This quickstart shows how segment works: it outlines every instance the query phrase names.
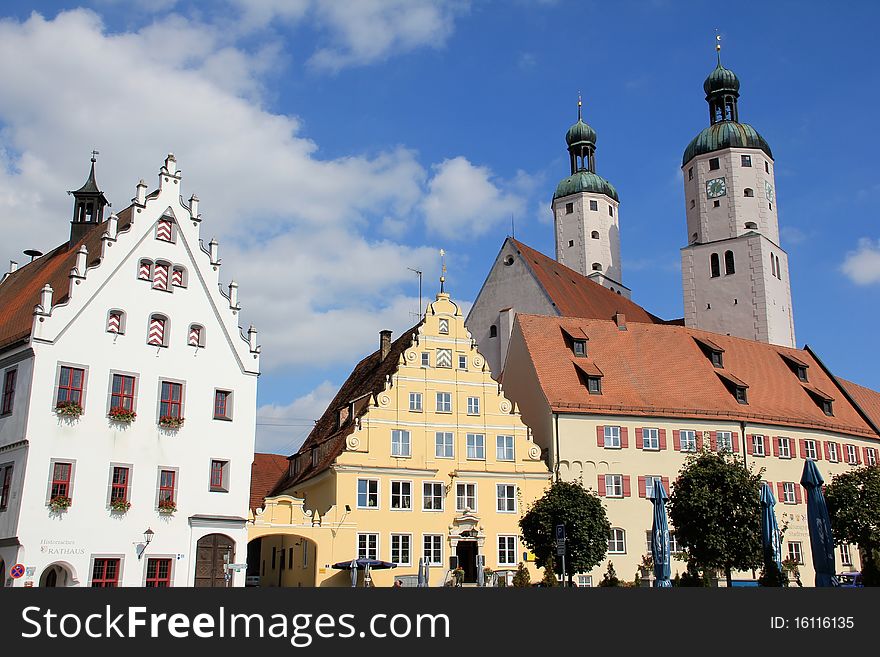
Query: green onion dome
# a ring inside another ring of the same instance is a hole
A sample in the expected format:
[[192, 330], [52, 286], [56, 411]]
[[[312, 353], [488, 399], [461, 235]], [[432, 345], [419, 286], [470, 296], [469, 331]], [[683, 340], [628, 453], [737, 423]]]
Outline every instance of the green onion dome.
[[589, 171], [581, 170], [562, 180], [558, 185], [553, 197], [555, 199], [564, 197], [575, 193], [584, 192], [603, 194], [616, 201], [619, 201], [617, 192], [613, 185], [599, 175]]
[[566, 142], [569, 147], [579, 143], [589, 143], [595, 145], [597, 136], [595, 131], [587, 124], [579, 118], [577, 122], [568, 129], [565, 136]]
[[749, 148], [760, 149], [772, 159], [773, 155], [767, 142], [752, 126], [732, 121], [721, 121], [707, 127], [698, 134], [689, 144], [685, 150], [682, 161], [682, 166], [697, 156], [728, 148]]
[[726, 92], [738, 94], [740, 83], [734, 72], [723, 67], [719, 61], [717, 66], [709, 75], [704, 82], [703, 88], [707, 96], [720, 92]]

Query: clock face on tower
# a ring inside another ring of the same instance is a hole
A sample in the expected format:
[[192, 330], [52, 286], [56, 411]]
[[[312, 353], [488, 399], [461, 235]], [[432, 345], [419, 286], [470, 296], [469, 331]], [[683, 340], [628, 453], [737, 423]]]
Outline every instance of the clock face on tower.
[[774, 198], [774, 191], [772, 187], [769, 182], [765, 181], [765, 193], [766, 197], [769, 202], [773, 202]]
[[721, 178], [712, 179], [706, 181], [706, 192], [708, 198], [714, 198], [726, 195], [726, 189], [725, 180], [722, 176]]

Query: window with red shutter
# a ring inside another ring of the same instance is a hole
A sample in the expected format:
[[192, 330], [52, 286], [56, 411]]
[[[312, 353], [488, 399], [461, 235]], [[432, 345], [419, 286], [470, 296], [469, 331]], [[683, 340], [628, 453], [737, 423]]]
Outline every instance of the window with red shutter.
[[160, 506], [164, 503], [176, 503], [176, 472], [173, 470], [161, 470], [159, 480], [158, 502]]
[[173, 382], [163, 381], [161, 385], [160, 412], [160, 418], [167, 418], [182, 419], [182, 384]]
[[134, 399], [135, 377], [126, 375], [114, 374], [112, 380], [110, 409], [122, 409], [128, 411], [134, 410]]
[[646, 488], [647, 476], [638, 476], [638, 489], [640, 498], [646, 498]]
[[640, 426], [635, 429], [635, 447], [638, 449], [643, 449], [643, 430]]
[[621, 448], [628, 448], [628, 427], [621, 427], [620, 432]]
[[625, 474], [622, 478], [623, 488], [623, 497], [631, 497], [631, 491], [630, 476]]
[[57, 497], [71, 497], [71, 484], [72, 463], [66, 462], [54, 462], [52, 469], [52, 478], [50, 488], [50, 501]]
[[597, 446], [603, 448], [604, 448], [605, 444], [605, 435], [604, 426], [600, 425], [596, 427], [597, 431]]
[[605, 475], [599, 473], [597, 482], [598, 492], [599, 496], [604, 497], [606, 496], [606, 486]]
[[666, 450], [667, 446], [666, 435], [666, 429], [660, 427], [659, 432], [659, 450]]
[[740, 449], [739, 440], [739, 436], [738, 432], [731, 432], [731, 445], [733, 453], [739, 453], [739, 447]]
[[681, 451], [680, 430], [674, 429], [672, 433], [673, 437], [673, 447], [674, 451]]
[[112, 471], [111, 482], [110, 502], [124, 502], [128, 501], [129, 480], [129, 467], [114, 466]]
[[56, 404], [60, 406], [68, 403], [77, 404], [83, 407], [83, 391], [85, 376], [85, 369], [64, 366], [60, 366], [60, 370]]

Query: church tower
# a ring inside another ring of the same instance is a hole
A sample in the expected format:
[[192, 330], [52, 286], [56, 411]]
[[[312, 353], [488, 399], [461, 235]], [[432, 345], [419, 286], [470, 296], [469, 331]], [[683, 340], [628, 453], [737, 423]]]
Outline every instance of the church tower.
[[582, 101], [578, 99], [578, 121], [568, 129], [565, 137], [570, 161], [570, 175], [558, 184], [552, 200], [557, 261], [621, 295], [630, 298], [630, 290], [622, 284], [618, 215], [619, 203], [617, 192], [610, 183], [595, 172], [596, 133], [582, 118]]
[[775, 193], [774, 162], [770, 147], [752, 126], [739, 122], [738, 105], [740, 82], [732, 71], [722, 66], [718, 44], [718, 64], [703, 83], [709, 110], [710, 125], [700, 132], [685, 149], [682, 166], [685, 193], [688, 245], [682, 249], [682, 264], [685, 326], [791, 347], [795, 347], [795, 339], [787, 254], [780, 246]]
[[71, 223], [70, 246], [74, 245], [95, 225], [103, 222], [104, 208], [110, 205], [103, 193], [98, 187], [95, 174], [95, 168], [97, 151], [92, 151], [91, 166], [88, 178], [81, 188], [67, 193], [74, 196], [74, 209]]

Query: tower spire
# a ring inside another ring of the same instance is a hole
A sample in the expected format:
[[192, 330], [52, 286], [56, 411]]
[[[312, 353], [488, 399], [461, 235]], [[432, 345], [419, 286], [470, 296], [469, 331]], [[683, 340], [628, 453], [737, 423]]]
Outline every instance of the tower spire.
[[582, 100], [581, 93], [582, 92], [578, 91], [578, 100], [577, 104], [578, 110], [578, 121], [582, 121]]
[[440, 251], [441, 263], [440, 290], [440, 294], [444, 294], [445, 292], [444, 286], [445, 282], [445, 275], [447, 271], [445, 260], [445, 251], [441, 247]]
[[721, 66], [720, 51], [721, 53], [721, 37], [719, 33], [717, 27], [715, 31], [716, 33], [715, 40], [717, 45], [715, 46], [717, 57], [718, 66]]
[[96, 156], [100, 153], [93, 149], [91, 153], [90, 164], [90, 171], [86, 181], [79, 189], [67, 192], [74, 196], [74, 208], [71, 229], [70, 242], [71, 246], [77, 243], [94, 225], [99, 224], [103, 221], [105, 207], [111, 206], [96, 182]]

